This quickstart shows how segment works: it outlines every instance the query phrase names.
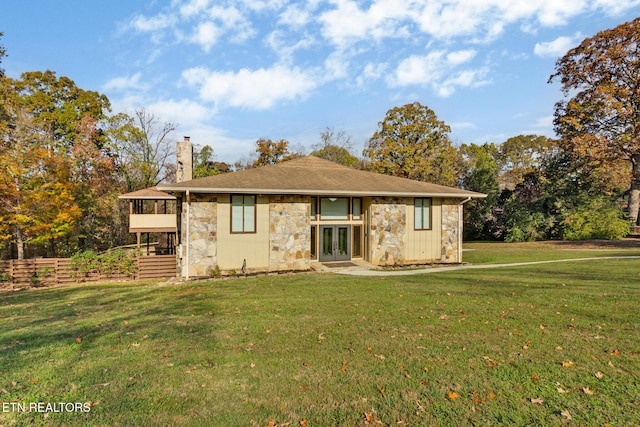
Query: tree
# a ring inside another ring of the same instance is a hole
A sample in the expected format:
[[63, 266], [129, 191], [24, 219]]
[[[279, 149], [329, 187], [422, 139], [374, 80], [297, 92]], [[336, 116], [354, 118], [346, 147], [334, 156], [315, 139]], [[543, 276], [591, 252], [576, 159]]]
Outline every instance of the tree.
[[299, 156], [299, 153], [291, 153], [289, 150], [289, 141], [282, 139], [278, 141], [273, 141], [270, 139], [261, 138], [256, 141], [256, 151], [259, 157], [253, 162], [252, 167], [256, 167], [279, 163]]
[[213, 148], [208, 145], [206, 145], [200, 149], [195, 151], [194, 155], [193, 178], [199, 178], [230, 172], [230, 166], [223, 162], [218, 162], [214, 160], [215, 156]]
[[370, 167], [371, 171], [417, 180], [431, 182], [444, 185], [454, 185], [456, 181], [460, 167], [460, 159], [449, 138], [450, 127], [438, 119], [433, 111], [417, 102], [400, 107], [396, 107], [388, 111], [383, 121], [378, 123], [378, 129], [370, 139], [363, 152], [364, 156], [370, 160]]
[[543, 136], [533, 135], [519, 135], [514, 137], [509, 138], [498, 146], [498, 150], [495, 156], [498, 162], [499, 172], [499, 180], [502, 188], [514, 189], [517, 184], [521, 182], [526, 174], [534, 171], [541, 163], [546, 156], [552, 152], [557, 145], [557, 141]]
[[559, 78], [565, 99], [556, 104], [554, 124], [557, 134], [562, 137], [561, 144], [572, 155], [589, 159], [597, 168], [606, 169], [616, 165], [622, 160], [631, 166], [628, 185], [630, 195], [628, 208], [631, 225], [637, 225], [640, 197], [640, 17], [615, 28], [603, 31], [585, 40], [556, 62], [555, 73], [550, 76], [549, 83]]
[[327, 127], [320, 135], [321, 143], [312, 146], [313, 150], [310, 154], [331, 161], [353, 168], [361, 168], [361, 161], [350, 152], [351, 148], [351, 138], [342, 130], [337, 131], [332, 128]]
[[[4, 45], [0, 44], [0, 64], [2, 63], [2, 59], [7, 56], [6, 51], [6, 47], [5, 49]], [[5, 71], [4, 69], [0, 67], [0, 78], [4, 77], [5, 73]], [[0, 32], [0, 38], [2, 38], [4, 34], [2, 33], [4, 32]]]
[[175, 153], [174, 142], [169, 138], [178, 125], [168, 122], [160, 123], [160, 119], [143, 108], [135, 111], [135, 118], [123, 113], [116, 114], [109, 119], [109, 127], [107, 133], [109, 140], [108, 149], [117, 160], [117, 167], [125, 179], [126, 191], [133, 191], [154, 186], [164, 181], [171, 180], [175, 173], [174, 162], [170, 159]]
[[[78, 210], [68, 189], [68, 176], [52, 182], [48, 179], [52, 174], [48, 169], [52, 166], [58, 171], [65, 168], [55, 167], [58, 159], [46, 148], [47, 144], [42, 139], [42, 135], [33, 123], [32, 117], [20, 109], [16, 109], [13, 100], [6, 96], [4, 100], [4, 107], [11, 122], [2, 122], [2, 137], [0, 149], [0, 162], [3, 172], [0, 176], [0, 212], [2, 232], [2, 240], [15, 242], [18, 259], [25, 259], [25, 247], [28, 242], [42, 243], [53, 237], [60, 237], [60, 232], [70, 230], [78, 216]], [[47, 223], [54, 233], [47, 233]]]
[[500, 190], [498, 182], [498, 166], [495, 159], [498, 150], [494, 144], [477, 145], [473, 144], [468, 145], [464, 144], [460, 148], [460, 152], [464, 161], [464, 171], [461, 178], [461, 185], [465, 189], [487, 194], [486, 198], [472, 200], [465, 206], [464, 213], [464, 238], [469, 240], [495, 239], [495, 221], [493, 215], [493, 209], [497, 201]]

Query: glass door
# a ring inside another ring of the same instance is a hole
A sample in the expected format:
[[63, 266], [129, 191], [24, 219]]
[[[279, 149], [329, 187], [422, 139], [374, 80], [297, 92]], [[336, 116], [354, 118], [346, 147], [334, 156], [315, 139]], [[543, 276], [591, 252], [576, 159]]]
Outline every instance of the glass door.
[[321, 251], [319, 259], [320, 262], [333, 261], [348, 260], [351, 258], [350, 249], [350, 225], [321, 225], [320, 240]]

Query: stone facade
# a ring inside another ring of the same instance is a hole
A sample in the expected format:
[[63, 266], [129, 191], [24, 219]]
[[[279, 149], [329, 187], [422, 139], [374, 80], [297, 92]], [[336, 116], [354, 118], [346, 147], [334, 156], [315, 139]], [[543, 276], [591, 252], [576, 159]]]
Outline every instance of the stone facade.
[[441, 262], [446, 263], [457, 263], [461, 262], [460, 255], [460, 240], [462, 224], [461, 211], [459, 204], [459, 200], [453, 199], [444, 199], [442, 202], [442, 217], [441, 240], [442, 244], [441, 257]]
[[[190, 277], [197, 277], [210, 276], [217, 263], [217, 199], [215, 195], [201, 194], [192, 194], [189, 208], [185, 201], [182, 205], [182, 224], [181, 239], [183, 247], [181, 266], [182, 274], [186, 274], [187, 250], [186, 246], [189, 245], [188, 264], [188, 273]], [[190, 213], [190, 217], [187, 221], [187, 209]], [[187, 222], [190, 230], [187, 233]], [[187, 236], [190, 237], [187, 243]]]
[[371, 258], [370, 262], [375, 265], [395, 265], [403, 263], [407, 237], [406, 224], [407, 209], [405, 200], [400, 198], [380, 197], [375, 197], [371, 199], [370, 210], [370, 222], [369, 226], [370, 232]]
[[269, 202], [269, 271], [298, 270], [308, 270], [310, 266], [311, 234], [310, 221], [310, 196], [271, 196]]

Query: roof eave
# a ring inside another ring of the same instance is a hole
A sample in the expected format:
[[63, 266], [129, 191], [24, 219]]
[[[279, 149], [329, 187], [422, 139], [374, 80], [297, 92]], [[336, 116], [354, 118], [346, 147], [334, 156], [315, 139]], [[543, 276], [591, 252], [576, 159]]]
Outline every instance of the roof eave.
[[296, 195], [300, 194], [309, 195], [324, 195], [374, 197], [378, 196], [389, 197], [429, 197], [452, 198], [486, 198], [486, 194], [470, 192], [461, 193], [431, 192], [402, 192], [382, 191], [378, 192], [362, 191], [331, 190], [295, 189], [271, 189], [249, 188], [217, 188], [195, 187], [181, 187], [161, 186], [160, 189], [167, 192], [184, 193], [188, 191], [192, 193], [219, 194], [245, 194], [278, 195]]

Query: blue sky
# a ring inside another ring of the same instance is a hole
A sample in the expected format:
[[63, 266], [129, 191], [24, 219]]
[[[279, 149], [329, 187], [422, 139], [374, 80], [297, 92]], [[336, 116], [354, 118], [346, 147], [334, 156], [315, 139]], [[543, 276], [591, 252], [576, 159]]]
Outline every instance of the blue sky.
[[113, 110], [133, 113], [136, 108], [146, 108], [163, 120], [178, 124], [175, 140], [187, 135], [198, 145], [212, 145], [219, 161], [233, 162], [252, 153], [256, 138], [287, 139], [295, 147], [310, 149], [327, 126], [349, 134], [358, 155], [389, 109], [416, 101], [428, 106], [452, 128], [451, 137], [455, 143], [501, 142], [512, 136], [531, 133], [553, 136], [552, 119], [554, 105], [561, 97], [558, 85], [546, 83], [557, 59], [587, 37], [640, 16], [640, 0], [308, 0], [216, 0], [118, 1], [4, 0], [0, 16], [0, 30], [9, 55], [2, 64], [9, 77], [18, 77], [22, 72], [49, 69], [74, 80], [80, 88], [102, 92], [111, 100]]

